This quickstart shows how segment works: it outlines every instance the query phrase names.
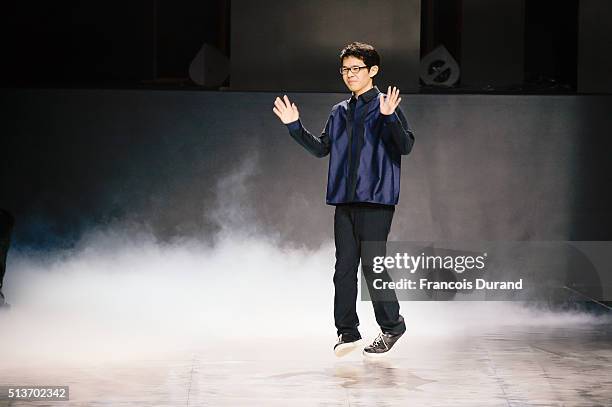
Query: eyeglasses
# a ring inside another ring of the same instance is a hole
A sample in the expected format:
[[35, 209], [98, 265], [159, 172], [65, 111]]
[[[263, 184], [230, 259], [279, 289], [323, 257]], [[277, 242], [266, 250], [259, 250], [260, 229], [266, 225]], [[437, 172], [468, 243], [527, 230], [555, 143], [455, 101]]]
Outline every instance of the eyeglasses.
[[349, 70], [354, 74], [358, 74], [359, 73], [361, 69], [368, 68], [368, 66], [352, 66], [350, 67], [340, 67], [339, 71], [341, 74], [342, 75], [347, 75]]

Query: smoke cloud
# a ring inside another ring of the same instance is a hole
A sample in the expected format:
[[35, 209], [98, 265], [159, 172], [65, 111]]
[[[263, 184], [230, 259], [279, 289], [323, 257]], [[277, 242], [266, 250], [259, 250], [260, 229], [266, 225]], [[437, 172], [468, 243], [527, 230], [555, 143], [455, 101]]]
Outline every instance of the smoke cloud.
[[[333, 291], [334, 247], [331, 237], [315, 249], [285, 245], [275, 233], [262, 231], [253, 212], [249, 210], [249, 179], [257, 163], [255, 157], [244, 162], [240, 168], [217, 181], [217, 204], [207, 214], [218, 221], [219, 230], [212, 240], [195, 238], [160, 241], [143, 225], [118, 222], [91, 229], [73, 248], [49, 251], [15, 250], [10, 252], [5, 292], [13, 308], [0, 314], [0, 358], [6, 366], [37, 361], [64, 362], [89, 362], [149, 357], [183, 350], [214, 349], [225, 341], [238, 341], [248, 345], [249, 341], [270, 339], [325, 340], [331, 346], [336, 337], [333, 322]], [[402, 312], [407, 322], [408, 334], [419, 336], [442, 336], [465, 335], [498, 326], [564, 326], [570, 324], [596, 324], [602, 320], [586, 314], [565, 313], [528, 309], [516, 303], [489, 302], [402, 302]], [[359, 302], [358, 307], [363, 334], [376, 335], [377, 329], [370, 302]]]

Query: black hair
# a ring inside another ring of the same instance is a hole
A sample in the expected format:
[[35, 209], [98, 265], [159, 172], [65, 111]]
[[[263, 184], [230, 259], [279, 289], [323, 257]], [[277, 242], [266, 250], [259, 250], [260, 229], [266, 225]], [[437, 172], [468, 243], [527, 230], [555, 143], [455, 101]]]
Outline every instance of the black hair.
[[340, 63], [342, 63], [343, 59], [350, 56], [353, 56], [362, 60], [369, 68], [375, 65], [380, 66], [380, 56], [376, 50], [372, 45], [364, 43], [358, 42], [352, 42], [344, 47], [340, 53]]

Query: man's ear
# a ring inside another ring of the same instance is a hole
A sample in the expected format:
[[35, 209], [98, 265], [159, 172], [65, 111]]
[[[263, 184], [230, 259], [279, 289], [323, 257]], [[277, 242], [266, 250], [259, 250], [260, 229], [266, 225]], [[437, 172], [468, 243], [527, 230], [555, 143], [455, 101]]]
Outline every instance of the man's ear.
[[370, 66], [369, 75], [372, 78], [377, 74], [379, 69], [378, 65], [375, 65], [371, 67]]

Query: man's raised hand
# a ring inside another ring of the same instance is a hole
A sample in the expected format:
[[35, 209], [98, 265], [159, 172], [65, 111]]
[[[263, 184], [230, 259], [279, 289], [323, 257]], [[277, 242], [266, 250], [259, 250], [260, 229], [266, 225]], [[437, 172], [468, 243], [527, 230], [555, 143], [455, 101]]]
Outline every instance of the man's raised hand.
[[399, 104], [401, 100], [399, 96], [399, 89], [395, 87], [391, 88], [390, 85], [385, 99], [384, 94], [381, 93], [379, 97], [380, 103], [380, 110], [381, 114], [387, 115], [391, 115]]
[[285, 94], [282, 99], [278, 97], [275, 99], [273, 111], [279, 118], [283, 122], [281, 123], [287, 124], [296, 121], [299, 117], [299, 113], [297, 107], [295, 103], [291, 103]]

